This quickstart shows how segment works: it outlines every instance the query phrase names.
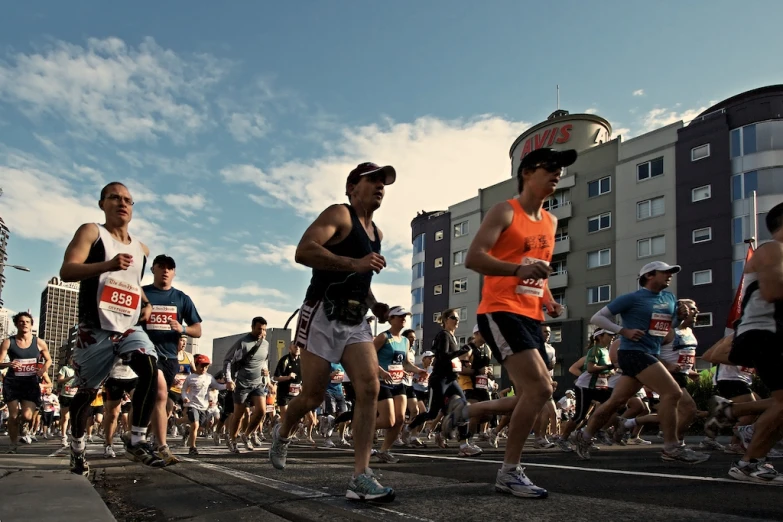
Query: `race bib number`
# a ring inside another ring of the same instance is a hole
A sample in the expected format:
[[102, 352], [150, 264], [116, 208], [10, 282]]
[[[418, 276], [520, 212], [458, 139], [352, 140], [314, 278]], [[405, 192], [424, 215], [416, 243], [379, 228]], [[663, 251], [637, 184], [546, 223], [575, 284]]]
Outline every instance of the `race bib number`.
[[335, 384], [339, 384], [343, 382], [344, 374], [345, 373], [338, 373], [333, 376], [330, 383]]
[[455, 358], [451, 360], [452, 364], [453, 372], [458, 373], [462, 371], [462, 362], [459, 358]]
[[99, 308], [108, 311], [124, 315], [130, 316], [134, 314], [138, 308], [140, 300], [141, 292], [140, 287], [126, 282], [116, 280], [112, 278], [107, 278], [99, 301]]
[[271, 414], [275, 412], [275, 406], [271, 404], [267, 404], [266, 407], [266, 413], [267, 413]]
[[[530, 295], [536, 297], [543, 297], [545, 281], [544, 279], [524, 279], [526, 280], [521, 280], [516, 289], [516, 293], [519, 294]], [[521, 264], [524, 265], [529, 265], [538, 262], [542, 262], [548, 265], [550, 264], [546, 261], [529, 257], [523, 257]]]
[[301, 392], [302, 387], [301, 384], [291, 384], [289, 388], [289, 392], [288, 395], [291, 396], [298, 396]]
[[65, 385], [64, 388], [64, 395], [71, 396], [75, 395], [78, 391], [78, 387], [77, 386]]
[[738, 366], [737, 368], [739, 372], [744, 373], [745, 373], [751, 376], [755, 374], [756, 372], [755, 368], [742, 366]]
[[672, 320], [672, 316], [669, 314], [657, 313], [653, 313], [651, 319], [648, 331], [650, 335], [658, 337], [665, 337], [671, 329]]
[[598, 389], [607, 389], [609, 386], [609, 381], [608, 377], [603, 376], [599, 376], [596, 381], [595, 388]]
[[188, 375], [184, 374], [176, 374], [174, 378], [173, 383], [171, 389], [181, 390], [184, 383]]
[[167, 331], [172, 331], [169, 320], [177, 321], [177, 307], [173, 305], [152, 305], [152, 311], [146, 325], [146, 330]]
[[404, 376], [403, 366], [401, 365], [389, 365], [388, 372], [391, 376], [392, 384], [401, 384]]
[[686, 351], [681, 351], [678, 358], [678, 363], [683, 373], [687, 373], [694, 368], [696, 360], [695, 350], [688, 350]]
[[28, 359], [15, 359], [21, 366], [19, 370], [14, 370], [14, 375], [20, 377], [27, 377], [35, 375], [38, 369], [37, 359], [33, 358]]
[[475, 381], [475, 387], [478, 389], [488, 390], [488, 377], [486, 376], [476, 376]]

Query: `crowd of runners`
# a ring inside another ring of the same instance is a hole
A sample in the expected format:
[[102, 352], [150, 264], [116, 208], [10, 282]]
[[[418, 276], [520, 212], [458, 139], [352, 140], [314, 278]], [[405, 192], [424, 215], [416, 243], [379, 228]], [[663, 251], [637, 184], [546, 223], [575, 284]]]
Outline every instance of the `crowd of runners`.
[[[454, 336], [461, 318], [454, 308], [441, 313], [441, 330], [416, 363], [415, 331], [407, 328], [408, 309], [378, 302], [371, 289], [372, 277], [387, 266], [381, 251], [383, 235], [372, 219], [397, 176], [394, 167], [362, 163], [346, 179], [347, 204], [330, 205], [306, 230], [296, 250], [296, 261], [313, 270], [289, 352], [274, 365], [266, 338], [267, 321], [261, 316], [251, 319], [249, 333], [237, 341], [221, 362], [185, 352], [186, 337], [201, 337], [201, 318], [191, 298], [172, 286], [177, 272], [174, 258], [158, 254], [151, 263], [152, 284], [140, 284], [150, 256], [149, 248], [129, 233], [134, 201], [127, 187], [118, 181], [105, 185], [98, 198], [106, 223], [81, 225], [67, 248], [60, 272], [63, 281], [80, 281], [78, 341], [69, 362], [47, 377], [52, 362], [45, 342], [33, 335], [33, 317], [23, 312], [13, 318], [17, 332], [0, 345], [9, 453], [17, 453], [19, 443], [31, 443], [36, 435], [59, 437], [70, 453], [70, 471], [87, 475], [86, 444], [98, 435], [104, 442], [104, 457], [113, 458], [119, 450], [132, 460], [157, 469], [181, 462], [170, 450], [169, 439], [180, 437], [190, 456], [198, 456], [198, 444], [215, 444], [232, 453], [254, 452], [268, 439], [270, 464], [282, 471], [287, 465], [287, 452], [293, 440], [329, 448], [352, 447], [355, 463], [345, 496], [355, 500], [392, 501], [395, 490], [380, 483], [369, 462], [396, 463], [405, 455], [393, 453], [394, 447], [451, 447], [462, 457], [475, 457], [505, 437], [503, 463], [496, 476], [495, 490], [520, 497], [543, 498], [549, 493], [527, 477], [520, 463], [524, 444], [532, 432], [535, 447], [570, 452], [578, 459], [590, 459], [601, 445], [651, 443], [640, 436], [644, 427], [664, 440], [660, 458], [687, 464], [704, 463], [715, 450], [738, 456], [728, 473], [737, 480], [781, 485], [783, 478], [767, 460], [778, 456], [783, 428], [783, 203], [770, 210], [765, 221], [773, 240], [760, 246], [745, 267], [746, 286], [740, 318], [733, 332], [702, 355], [718, 366], [714, 374], [716, 393], [702, 412], [687, 390], [689, 380], [700, 378], [695, 368], [698, 341], [692, 328], [699, 311], [695, 301], [675, 297], [667, 288], [681, 267], [655, 261], [639, 269], [639, 290], [616, 298], [590, 319], [594, 328], [583, 358], [569, 368], [575, 384], [555, 403], [554, 355], [543, 313], [556, 318], [563, 312], [547, 287], [557, 219], [541, 207], [557, 186], [563, 168], [575, 163], [577, 152], [540, 149], [525, 155], [517, 172], [518, 196], [496, 205], [486, 215], [466, 257], [466, 267], [484, 276], [482, 296], [469, 343], [461, 347]], [[705, 436], [696, 449], [685, 446], [685, 435], [698, 416], [703, 417]], [[755, 374], [772, 394], [763, 400], [750, 389]], [[512, 385], [500, 390], [496, 364], [501, 364]], [[731, 444], [719, 445], [715, 436], [733, 427]], [[389, 324], [388, 330], [373, 336], [370, 319]]]

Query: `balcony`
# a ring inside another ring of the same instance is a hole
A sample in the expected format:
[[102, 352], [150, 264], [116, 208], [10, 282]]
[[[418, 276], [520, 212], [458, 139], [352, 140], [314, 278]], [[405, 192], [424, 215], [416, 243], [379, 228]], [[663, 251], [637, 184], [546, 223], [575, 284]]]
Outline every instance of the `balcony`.
[[548, 283], [550, 289], [561, 288], [566, 287], [568, 283], [568, 276], [567, 271], [561, 271], [561, 272], [549, 274]]
[[572, 206], [570, 201], [564, 201], [566, 202], [561, 202], [550, 205], [547, 210], [560, 221], [571, 218], [572, 216]]
[[556, 190], [560, 190], [575, 187], [575, 175], [571, 175], [567, 176], [561, 178], [558, 183]]
[[562, 254], [570, 252], [570, 237], [566, 237], [558, 241], [556, 240], [553, 252], [553, 256], [554, 255]]
[[564, 306], [562, 312], [560, 316], [556, 318], [551, 318], [545, 310], [544, 314], [544, 322], [546, 323], [557, 322], [561, 322], [569, 319], [568, 307]]

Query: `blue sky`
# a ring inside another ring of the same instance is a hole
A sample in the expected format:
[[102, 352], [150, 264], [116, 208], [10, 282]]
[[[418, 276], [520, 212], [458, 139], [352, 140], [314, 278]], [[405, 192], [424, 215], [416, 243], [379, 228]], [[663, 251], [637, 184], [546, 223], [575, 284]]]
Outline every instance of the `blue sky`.
[[508, 176], [508, 148], [519, 133], [555, 109], [555, 84], [561, 85], [561, 106], [572, 112], [591, 111], [604, 117], [626, 138], [680, 119], [688, 120], [713, 102], [754, 87], [782, 82], [778, 52], [783, 43], [777, 24], [783, 7], [777, 1], [645, 2], [471, 2], [455, 0], [424, 2], [235, 2], [225, 6], [204, 2], [137, 2], [109, 7], [103, 2], [70, 2], [5, 10], [0, 25], [0, 214], [11, 230], [8, 262], [30, 266], [32, 273], [8, 272], [3, 298], [9, 310], [38, 309], [41, 289], [58, 270], [64, 248], [80, 222], [101, 220], [96, 201], [100, 186], [111, 180], [127, 181], [137, 202], [131, 231], [151, 247], [153, 255], [165, 252], [178, 259], [178, 286], [191, 294], [204, 319], [204, 340], [245, 330], [251, 317], [262, 313], [277, 327], [301, 302], [310, 274], [293, 263], [293, 249], [308, 222], [328, 204], [343, 200], [344, 177], [353, 165], [366, 160], [396, 165], [399, 175], [375, 220], [384, 231], [389, 268], [376, 278], [379, 298], [409, 306], [410, 222], [417, 210], [445, 208]]

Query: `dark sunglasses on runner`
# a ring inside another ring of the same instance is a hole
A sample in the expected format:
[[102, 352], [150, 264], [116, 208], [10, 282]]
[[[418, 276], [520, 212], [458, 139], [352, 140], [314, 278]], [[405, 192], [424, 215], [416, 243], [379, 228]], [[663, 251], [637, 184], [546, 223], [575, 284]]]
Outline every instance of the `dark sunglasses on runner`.
[[536, 165], [536, 168], [540, 168], [544, 169], [548, 172], [553, 173], [563, 168], [560, 164], [553, 162], [546, 162]]

